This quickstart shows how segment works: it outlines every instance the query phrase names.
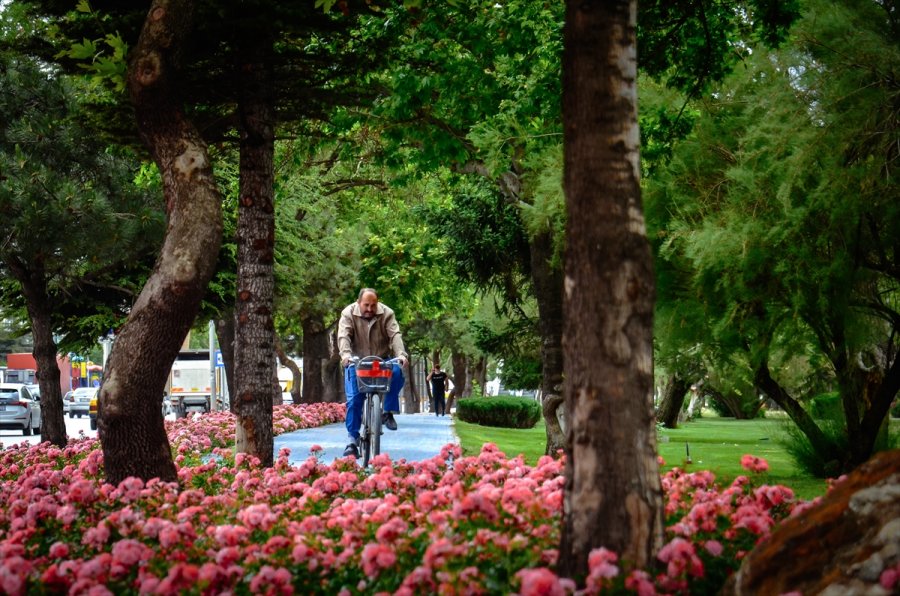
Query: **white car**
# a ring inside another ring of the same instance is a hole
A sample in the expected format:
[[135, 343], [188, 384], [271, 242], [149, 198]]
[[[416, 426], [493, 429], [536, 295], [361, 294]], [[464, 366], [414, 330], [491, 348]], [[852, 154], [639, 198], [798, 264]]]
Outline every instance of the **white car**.
[[68, 413], [70, 418], [79, 417], [89, 414], [89, 408], [91, 400], [98, 392], [100, 388], [92, 387], [80, 387], [75, 389], [72, 395], [72, 399], [69, 403]]
[[23, 435], [40, 434], [41, 430], [41, 415], [40, 400], [36, 399], [26, 385], [15, 383], [1, 383], [0, 388], [0, 428], [7, 428], [22, 429]]

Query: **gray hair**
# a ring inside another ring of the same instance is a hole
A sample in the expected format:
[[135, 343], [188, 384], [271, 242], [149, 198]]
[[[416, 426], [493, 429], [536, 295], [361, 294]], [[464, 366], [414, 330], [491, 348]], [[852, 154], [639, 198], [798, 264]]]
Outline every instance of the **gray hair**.
[[366, 287], [360, 290], [357, 301], [360, 301], [365, 294], [367, 293], [371, 293], [375, 295], [376, 299], [378, 298], [378, 295], [375, 289]]

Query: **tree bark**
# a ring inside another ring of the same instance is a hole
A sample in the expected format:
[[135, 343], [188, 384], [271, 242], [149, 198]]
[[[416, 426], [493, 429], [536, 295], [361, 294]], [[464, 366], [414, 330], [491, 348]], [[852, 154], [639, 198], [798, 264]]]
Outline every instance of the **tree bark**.
[[563, 345], [566, 375], [564, 383], [567, 423], [564, 511], [558, 564], [560, 575], [582, 581], [587, 572], [588, 553], [601, 546], [615, 551], [628, 565], [640, 569], [651, 566], [663, 541], [663, 511], [653, 412], [653, 310], [655, 289], [651, 255], [640, 199], [636, 80], [636, 0], [589, 3], [568, 0], [564, 36], [563, 79], [564, 177], [567, 211]]
[[329, 338], [329, 358], [324, 367], [323, 378], [325, 395], [324, 393], [323, 401], [327, 403], [346, 403], [346, 397], [344, 387], [344, 381], [343, 368], [339, 354], [337, 350], [337, 323], [335, 322], [329, 328], [328, 336]]
[[237, 415], [236, 450], [256, 456], [265, 468], [274, 464], [274, 443], [272, 409], [276, 394], [280, 392], [274, 355], [274, 242], [275, 232], [274, 209], [274, 100], [269, 69], [272, 40], [262, 34], [240, 52], [241, 60], [237, 66], [241, 88], [238, 107], [240, 142], [240, 181], [237, 228], [238, 248], [235, 361], [235, 411]]
[[325, 401], [325, 387], [326, 381], [324, 374], [330, 353], [329, 346], [329, 330], [325, 328], [324, 318], [319, 315], [311, 315], [301, 319], [304, 367], [302, 399], [303, 403], [316, 403]]
[[214, 273], [222, 232], [221, 199], [214, 180], [206, 145], [175, 99], [177, 87], [177, 56], [190, 30], [193, 3], [182, 0], [154, 0], [129, 65], [128, 87], [142, 138], [150, 150], [162, 176], [168, 219], [166, 234], [155, 268], [117, 335], [99, 395], [98, 432], [103, 451], [106, 480], [115, 485], [131, 475], [146, 480], [177, 481], [177, 474], [162, 417], [161, 405], [167, 377], [183, 340], [197, 315], [207, 283]]
[[449, 412], [455, 401], [461, 397], [466, 384], [467, 366], [467, 360], [465, 354], [456, 351], [452, 351], [451, 358], [453, 388], [448, 394], [446, 402], [446, 411]]
[[411, 357], [407, 366], [407, 374], [404, 398], [405, 409], [406, 413], [418, 413], [421, 411], [420, 404], [419, 390], [416, 381], [415, 367], [416, 359]]
[[7, 264], [10, 271], [21, 286], [30, 322], [33, 341], [33, 354], [37, 368], [35, 376], [40, 388], [41, 418], [41, 433], [42, 441], [48, 441], [59, 447], [66, 447], [67, 437], [63, 407], [61, 389], [59, 384], [60, 372], [57, 360], [57, 346], [53, 338], [51, 318], [51, 309], [47, 296], [46, 274], [43, 270], [29, 271], [24, 264], [17, 261], [8, 260]]
[[565, 403], [562, 398], [563, 376], [563, 351], [562, 342], [563, 318], [563, 270], [553, 266], [553, 236], [548, 230], [533, 237], [530, 242], [531, 273], [539, 314], [538, 327], [541, 343], [541, 354], [542, 370], [541, 391], [542, 411], [545, 422], [546, 443], [545, 454], [554, 455], [560, 450], [565, 448], [565, 437], [560, 423], [559, 410]]
[[656, 417], [658, 421], [662, 423], [664, 427], [672, 429], [677, 428], [679, 415], [681, 412], [686, 394], [690, 388], [690, 384], [676, 373], [669, 375], [657, 413]]
[[487, 364], [487, 360], [484, 356], [480, 356], [475, 359], [472, 372], [473, 383], [479, 387], [482, 396], [486, 396], [486, 384]]

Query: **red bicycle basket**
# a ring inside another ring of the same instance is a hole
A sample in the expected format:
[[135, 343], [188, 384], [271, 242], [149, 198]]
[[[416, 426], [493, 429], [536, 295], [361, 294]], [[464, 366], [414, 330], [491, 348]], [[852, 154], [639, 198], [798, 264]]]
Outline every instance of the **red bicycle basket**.
[[393, 368], [390, 364], [385, 364], [381, 358], [375, 357], [367, 357], [360, 360], [356, 366], [356, 373], [359, 389], [363, 391], [375, 391], [382, 392], [387, 390], [390, 384]]

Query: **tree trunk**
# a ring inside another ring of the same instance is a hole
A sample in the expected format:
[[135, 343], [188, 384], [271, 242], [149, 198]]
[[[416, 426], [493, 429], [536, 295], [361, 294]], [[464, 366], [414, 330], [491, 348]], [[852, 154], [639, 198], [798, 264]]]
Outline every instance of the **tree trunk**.
[[663, 542], [663, 512], [653, 412], [653, 333], [654, 277], [640, 198], [636, 82], [636, 0], [590, 3], [568, 0], [564, 36], [563, 80], [564, 176], [567, 212], [563, 349], [566, 373], [564, 388], [567, 422], [564, 511], [558, 564], [561, 575], [582, 581], [587, 572], [588, 553], [599, 546], [614, 550], [629, 567], [643, 569], [655, 564], [655, 555]]
[[416, 359], [411, 357], [407, 366], [407, 377], [404, 395], [405, 413], [418, 413], [421, 411], [420, 406], [419, 390], [416, 382], [415, 365]]
[[[288, 368], [292, 374], [292, 381], [291, 390], [292, 402], [297, 404], [301, 403], [301, 393], [300, 389], [302, 381], [302, 374], [300, 369], [296, 362], [288, 356], [284, 350], [282, 345], [277, 336], [275, 337], [276, 353], [282, 366]], [[276, 396], [275, 405], [283, 405], [283, 399], [279, 390], [279, 395]]]
[[303, 348], [302, 349], [304, 365], [303, 388], [301, 399], [303, 403], [316, 403], [325, 401], [325, 390], [326, 380], [324, 376], [324, 370], [330, 356], [329, 343], [329, 332], [324, 323], [324, 318], [320, 315], [311, 315], [301, 319]]
[[480, 389], [481, 396], [486, 396], [486, 385], [487, 363], [487, 359], [483, 356], [479, 356], [476, 360], [474, 365], [472, 374], [474, 382]]
[[803, 408], [800, 404], [789, 395], [771, 375], [765, 360], [757, 368], [755, 375], [755, 384], [764, 391], [767, 396], [778, 404], [788, 415], [810, 442], [813, 449], [827, 462], [834, 461], [837, 465], [829, 467], [843, 468], [843, 459], [835, 446], [822, 431], [813, 419]]
[[657, 413], [657, 420], [662, 423], [664, 427], [672, 429], [677, 428], [678, 418], [683, 406], [685, 397], [687, 392], [690, 388], [690, 384], [676, 373], [669, 375]]
[[465, 388], [467, 371], [467, 358], [462, 352], [452, 351], [451, 358], [453, 389], [449, 392], [446, 402], [446, 411], [449, 412], [456, 400], [462, 396], [462, 392]]
[[542, 370], [541, 391], [542, 411], [545, 422], [546, 441], [545, 454], [554, 455], [565, 448], [565, 438], [560, 421], [560, 408], [565, 406], [562, 398], [563, 376], [563, 356], [562, 341], [563, 319], [563, 270], [553, 266], [553, 237], [549, 231], [538, 234], [530, 240], [531, 273], [539, 313], [538, 328], [541, 341], [541, 352]]
[[235, 329], [235, 321], [233, 308], [228, 308], [220, 314], [223, 317], [216, 321], [216, 330], [217, 338], [222, 354], [229, 400], [229, 410], [234, 414], [234, 400], [232, 396], [234, 395], [234, 351]]
[[324, 367], [323, 376], [324, 392], [323, 401], [327, 403], [346, 403], [346, 397], [344, 387], [344, 381], [343, 368], [339, 354], [337, 351], [337, 326], [336, 322], [329, 329], [328, 335], [329, 341], [329, 358]]
[[888, 416], [890, 405], [900, 390], [900, 356], [895, 355], [893, 361], [889, 365], [878, 387], [872, 392], [870, 405], [866, 411], [861, 423], [861, 440], [868, 442], [860, 447], [860, 453], [872, 453], [877, 437], [883, 432]]
[[205, 143], [173, 98], [178, 86], [174, 63], [192, 23], [192, 3], [179, 0], [154, 0], [129, 66], [128, 84], [139, 130], [161, 172], [168, 218], [166, 235], [155, 268], [134, 305], [125, 324], [119, 329], [99, 395], [98, 432], [103, 451], [106, 480], [115, 485], [131, 475], [146, 480], [178, 481], [162, 416], [161, 405], [166, 381], [183, 340], [197, 316], [206, 285], [214, 273], [222, 234], [221, 198], [216, 187]]
[[236, 450], [257, 457], [265, 468], [274, 464], [274, 446], [272, 408], [276, 393], [280, 393], [274, 357], [274, 242], [275, 232], [274, 209], [274, 113], [269, 56], [272, 44], [268, 36], [260, 36], [240, 53], [242, 60], [237, 66], [241, 82], [241, 92], [238, 108], [240, 124], [240, 184], [237, 228], [238, 250], [235, 361], [235, 411], [237, 415]]
[[462, 397], [471, 397], [473, 392], [473, 380], [475, 371], [474, 368], [473, 358], [469, 355], [466, 359], [466, 379], [465, 386], [462, 393]]
[[28, 272], [19, 262], [9, 262], [8, 267], [21, 286], [30, 322], [33, 341], [33, 354], [36, 365], [36, 379], [40, 388], [41, 418], [41, 433], [42, 441], [48, 441], [59, 447], [66, 447], [67, 438], [60, 383], [60, 372], [57, 360], [57, 347], [53, 337], [51, 319], [51, 309], [47, 298], [46, 275], [44, 271]]

